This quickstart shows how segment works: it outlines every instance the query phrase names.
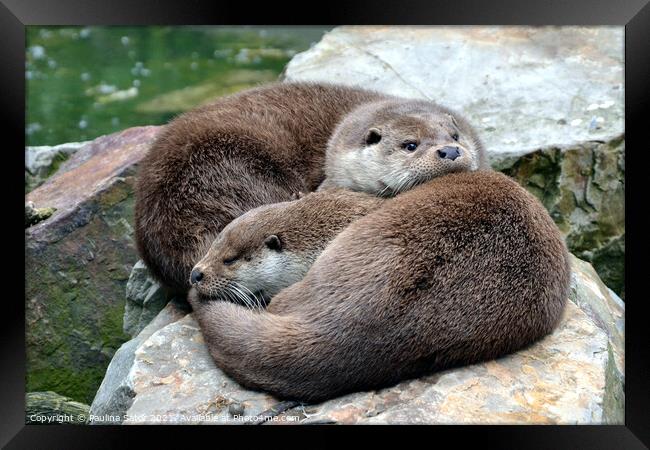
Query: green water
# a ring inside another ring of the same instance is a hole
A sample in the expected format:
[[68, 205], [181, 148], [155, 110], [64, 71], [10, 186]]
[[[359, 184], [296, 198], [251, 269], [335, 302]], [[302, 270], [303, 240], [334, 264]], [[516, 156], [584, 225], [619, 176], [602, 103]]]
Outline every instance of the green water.
[[26, 57], [27, 101], [26, 134], [27, 145], [53, 145], [66, 142], [87, 140], [132, 126], [164, 123], [179, 113], [213, 98], [266, 82], [276, 80], [291, 57], [319, 40], [327, 29], [323, 27], [28, 27]]

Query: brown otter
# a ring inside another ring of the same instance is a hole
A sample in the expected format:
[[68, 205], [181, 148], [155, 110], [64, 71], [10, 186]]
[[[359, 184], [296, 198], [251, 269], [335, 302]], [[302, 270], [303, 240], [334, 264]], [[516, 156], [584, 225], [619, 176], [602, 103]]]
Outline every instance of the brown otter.
[[235, 300], [250, 306], [260, 306], [284, 288], [302, 279], [315, 260], [331, 240], [350, 223], [379, 207], [385, 201], [373, 195], [337, 188], [308, 194], [297, 200], [262, 206], [249, 211], [231, 222], [224, 228], [212, 244], [206, 255], [200, 260], [191, 272], [190, 281], [201, 296]]
[[[314, 191], [324, 179], [326, 145], [337, 125], [341, 124], [328, 163], [334, 179], [325, 185], [342, 185], [357, 190], [391, 196], [401, 189], [437, 176], [439, 172], [426, 163], [426, 155], [444, 160], [452, 164], [462, 150], [455, 139], [470, 150], [457, 161], [467, 156], [476, 158], [479, 166], [484, 164], [483, 149], [474, 132], [459, 115], [429, 102], [391, 97], [376, 92], [327, 84], [285, 83], [257, 88], [226, 97], [183, 114], [168, 124], [141, 163], [136, 191], [135, 232], [139, 253], [154, 275], [166, 285], [182, 291], [188, 290], [190, 271], [225, 225], [248, 210], [266, 204], [290, 200], [295, 193]], [[350, 185], [342, 172], [334, 169], [336, 158], [349, 158], [356, 151], [365, 157], [367, 175]], [[398, 151], [390, 147], [391, 154], [376, 161], [378, 134], [384, 142], [380, 147], [387, 152], [386, 142], [402, 140]], [[375, 117], [363, 106], [380, 103]], [[358, 114], [363, 118], [359, 126], [369, 125], [371, 129], [356, 129]], [[423, 162], [415, 172], [411, 163], [415, 159]], [[352, 150], [345, 153], [339, 146], [349, 143]], [[390, 174], [382, 167], [389, 162]], [[400, 136], [399, 129], [405, 130], [404, 140]], [[401, 170], [399, 160], [405, 162]], [[473, 161], [470, 168], [478, 167]]]
[[359, 191], [371, 192], [385, 196], [392, 196], [423, 182], [447, 173], [475, 170], [488, 167], [483, 146], [467, 121], [459, 115], [441, 106], [425, 101], [389, 99], [366, 104], [359, 107], [343, 119], [334, 131], [329, 141], [326, 156], [326, 179], [321, 187], [340, 186]]
[[267, 391], [278, 397], [314, 402], [352, 391], [374, 389], [435, 370], [491, 359], [521, 348], [549, 333], [559, 320], [568, 292], [570, 273], [567, 249], [557, 228], [539, 201], [508, 177], [492, 171], [450, 173], [386, 201], [382, 207], [352, 223], [330, 243], [302, 280], [277, 293], [266, 310], [254, 311], [226, 301], [203, 301], [193, 289], [188, 297], [216, 364], [243, 386]]

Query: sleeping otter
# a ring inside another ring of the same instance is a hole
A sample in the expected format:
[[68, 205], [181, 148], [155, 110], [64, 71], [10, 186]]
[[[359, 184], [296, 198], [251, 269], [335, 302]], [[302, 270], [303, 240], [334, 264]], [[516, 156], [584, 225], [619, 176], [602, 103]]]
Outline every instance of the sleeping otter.
[[439, 369], [491, 359], [522, 348], [549, 333], [559, 320], [568, 293], [570, 276], [568, 252], [558, 229], [540, 202], [507, 176], [489, 171], [446, 174], [386, 201], [380, 208], [353, 222], [328, 245], [302, 280], [275, 294], [266, 310], [251, 310], [232, 302], [212, 301], [193, 289], [188, 297], [211, 354], [219, 367], [246, 388], [266, 390], [277, 397], [315, 402], [353, 391], [376, 389]]
[[205, 298], [234, 300], [249, 306], [262, 306], [282, 289], [302, 279], [318, 256], [332, 239], [350, 223], [376, 209], [385, 201], [381, 198], [365, 193], [354, 192], [338, 188], [308, 194], [297, 200], [262, 206], [249, 211], [228, 224], [217, 237], [206, 254], [196, 265], [190, 274], [190, 282], [199, 294]]

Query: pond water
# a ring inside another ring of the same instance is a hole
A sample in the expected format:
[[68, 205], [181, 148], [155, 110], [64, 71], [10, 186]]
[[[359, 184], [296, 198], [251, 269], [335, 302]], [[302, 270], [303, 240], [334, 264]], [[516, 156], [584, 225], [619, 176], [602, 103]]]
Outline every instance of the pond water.
[[277, 79], [291, 57], [319, 40], [328, 27], [120, 27], [27, 27], [26, 70], [27, 98], [26, 145], [49, 145], [90, 139], [136, 125], [163, 124], [179, 113], [213, 98]]

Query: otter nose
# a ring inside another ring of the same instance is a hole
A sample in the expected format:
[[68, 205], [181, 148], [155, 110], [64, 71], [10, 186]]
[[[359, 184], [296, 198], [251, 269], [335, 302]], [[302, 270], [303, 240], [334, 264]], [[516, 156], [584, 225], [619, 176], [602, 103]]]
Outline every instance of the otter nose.
[[190, 278], [191, 282], [191, 284], [195, 284], [199, 282], [203, 279], [204, 275], [200, 270], [196, 268], [192, 270]]
[[456, 147], [446, 146], [441, 149], [437, 150], [438, 155], [442, 158], [445, 159], [449, 159], [453, 161], [454, 160], [460, 156], [460, 152], [458, 147]]

